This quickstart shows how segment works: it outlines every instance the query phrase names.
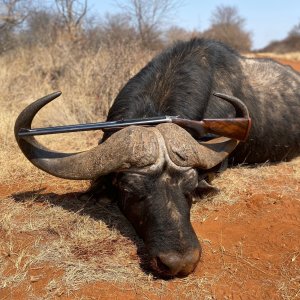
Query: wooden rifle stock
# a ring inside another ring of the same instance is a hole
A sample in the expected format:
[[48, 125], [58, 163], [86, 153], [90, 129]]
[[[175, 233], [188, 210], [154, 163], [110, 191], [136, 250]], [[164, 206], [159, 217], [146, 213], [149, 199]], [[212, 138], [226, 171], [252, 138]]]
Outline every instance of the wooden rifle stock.
[[201, 137], [208, 133], [214, 134], [242, 141], [245, 141], [248, 137], [251, 126], [251, 118], [239, 118], [217, 119], [204, 119], [200, 121], [190, 120], [186, 119], [174, 118], [172, 122], [184, 128], [189, 130], [190, 132], [196, 139]]

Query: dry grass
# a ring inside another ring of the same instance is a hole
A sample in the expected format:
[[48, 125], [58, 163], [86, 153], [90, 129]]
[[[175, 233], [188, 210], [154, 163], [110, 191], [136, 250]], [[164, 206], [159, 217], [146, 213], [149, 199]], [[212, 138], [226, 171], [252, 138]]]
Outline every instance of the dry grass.
[[[142, 51], [134, 44], [112, 49], [102, 48], [95, 53], [91, 52], [81, 52], [64, 45], [55, 45], [49, 48], [38, 47], [34, 49], [20, 49], [15, 53], [9, 53], [0, 57], [0, 77], [1, 93], [0, 97], [1, 109], [0, 116], [1, 120], [0, 135], [0, 158], [2, 171], [0, 175], [0, 181], [12, 180], [22, 175], [29, 176], [37, 171], [26, 163], [22, 158], [14, 140], [13, 131], [14, 122], [20, 110], [37, 98], [57, 90], [63, 90], [63, 95], [40, 112], [34, 122], [34, 126], [43, 126], [101, 121], [104, 119], [112, 102], [119, 90], [129, 78], [139, 70], [150, 58], [151, 54], [146, 51]], [[58, 146], [57, 150], [67, 149], [72, 150], [85, 149], [97, 143], [97, 135], [93, 133], [80, 133], [68, 135], [61, 135], [46, 138], [49, 146]]]
[[[241, 198], [250, 197], [257, 195], [267, 196], [275, 193], [276, 197], [283, 198], [294, 198], [295, 193], [299, 194], [297, 200], [300, 201], [300, 193], [298, 184], [300, 181], [300, 158], [297, 158], [289, 162], [285, 162], [278, 164], [272, 164], [266, 163], [255, 167], [251, 166], [238, 166], [228, 169], [213, 180], [213, 185], [219, 188], [221, 190], [215, 195], [209, 195], [199, 200], [196, 199], [195, 204], [192, 208], [192, 222], [200, 218], [204, 221], [214, 208], [215, 205], [221, 205], [224, 203], [232, 205], [238, 202]], [[197, 212], [200, 206], [205, 205], [208, 209], [205, 215], [202, 211], [200, 216]], [[283, 189], [278, 190], [279, 186], [285, 185], [285, 181], [291, 183]], [[283, 169], [280, 170], [280, 178], [274, 176], [278, 170], [279, 167]]]
[[263, 53], [254, 53], [256, 54], [250, 53], [245, 53], [244, 55], [248, 57], [269, 57], [274, 59], [278, 59], [289, 60], [299, 62], [300, 60], [300, 52], [293, 52], [282, 54], [269, 52], [265, 52]]
[[[21, 154], [14, 140], [13, 131], [14, 122], [20, 110], [35, 99], [56, 90], [65, 92], [61, 98], [41, 111], [35, 121], [34, 126], [43, 126], [103, 120], [113, 100], [121, 86], [154, 55], [140, 49], [135, 45], [128, 45], [111, 49], [101, 48], [96, 54], [86, 51], [82, 53], [62, 44], [48, 48], [24, 49], [0, 57], [0, 84], [2, 88], [0, 98], [0, 160], [1, 164], [0, 185], [3, 195], [0, 200], [0, 288], [17, 289], [21, 287], [29, 298], [36, 298], [36, 291], [32, 291], [32, 282], [46, 282], [39, 292], [43, 299], [49, 299], [62, 295], [69, 295], [72, 299], [72, 293], [85, 284], [97, 282], [120, 286], [126, 291], [141, 298], [160, 297], [164, 295], [179, 295], [191, 299], [199, 299], [199, 290], [203, 299], [214, 299], [211, 287], [221, 275], [216, 273], [213, 277], [191, 275], [184, 279], [176, 279], [170, 283], [162, 280], [157, 280], [144, 268], [147, 264], [143, 243], [139, 240], [131, 227], [119, 211], [115, 204], [105, 199], [96, 203], [80, 200], [78, 192], [85, 190], [88, 183], [83, 181], [75, 182], [54, 178], [36, 169]], [[251, 190], [258, 179], [270, 180], [277, 167], [265, 165], [255, 169], [243, 167], [228, 170], [213, 182], [222, 191], [212, 199], [214, 204], [203, 203], [208, 206], [207, 215], [211, 214], [214, 207], [223, 203], [232, 204], [237, 202]], [[59, 150], [75, 151], [89, 148], [97, 143], [100, 133], [79, 133], [41, 138], [50, 147]], [[278, 289], [285, 299], [292, 299], [291, 283], [297, 279], [287, 266], [283, 264], [282, 271], [286, 279], [278, 283]], [[289, 179], [299, 182], [300, 159], [286, 164]], [[192, 220], [205, 219], [205, 214], [198, 215], [203, 202], [194, 205], [192, 212]], [[256, 186], [254, 192], [271, 193], [275, 185], [265, 186]], [[290, 196], [297, 189], [288, 187], [281, 191], [282, 196]]]
[[[212, 276], [198, 276], [193, 274], [185, 279], [177, 279], [170, 283], [160, 280], [156, 280], [144, 267], [146, 263], [145, 248], [115, 204], [107, 199], [102, 199], [98, 203], [82, 201], [77, 192], [86, 189], [86, 182], [72, 182], [65, 180], [56, 179], [45, 174], [42, 183], [25, 181], [23, 185], [15, 188], [20, 191], [5, 198], [1, 199], [0, 222], [0, 233], [2, 238], [0, 242], [0, 288], [8, 287], [12, 289], [22, 285], [29, 288], [33, 282], [41, 280], [45, 275], [44, 270], [61, 270], [59, 276], [52, 278], [43, 292], [48, 298], [60, 294], [70, 295], [85, 284], [90, 284], [94, 282], [104, 282], [118, 284], [140, 296], [145, 295], [154, 295], [158, 296], [175, 293], [190, 299], [199, 299], [199, 290], [204, 299], [213, 299], [211, 287], [225, 276], [230, 269], [230, 265], [224, 264], [221, 272]], [[262, 185], [266, 181], [271, 180], [279, 166], [264, 166], [254, 169], [240, 167], [228, 170], [215, 180], [214, 184], [221, 189], [221, 193], [214, 197], [212, 202], [198, 203], [193, 206], [192, 213], [192, 221], [205, 220], [216, 208], [225, 203], [233, 204], [246, 197], [250, 197], [257, 193], [264, 193], [268, 195], [274, 191], [274, 186]], [[296, 275], [299, 271], [291, 269], [290, 261], [297, 258], [299, 253], [295, 253], [292, 258], [282, 265], [282, 278], [276, 282], [279, 291], [287, 300], [296, 293], [295, 289], [298, 279]], [[300, 158], [285, 164], [287, 170], [285, 175], [291, 180], [299, 181]], [[221, 247], [222, 255], [230, 255], [249, 267], [252, 263], [248, 259], [229, 252]], [[297, 186], [280, 191], [282, 196], [288, 196], [294, 194]], [[203, 205], [207, 208], [207, 215], [203, 214]], [[35, 268], [41, 271], [32, 275]], [[37, 190], [43, 186], [47, 190]], [[208, 241], [203, 240], [204, 245]]]
[[[143, 245], [125, 219], [114, 204], [103, 199], [97, 203], [87, 203], [78, 199], [76, 194], [60, 196], [49, 193], [42, 196], [40, 192], [36, 194], [20, 193], [1, 200], [0, 229], [2, 236], [0, 243], [0, 260], [1, 264], [0, 275], [0, 289], [6, 287], [15, 288], [25, 283], [29, 287], [33, 280], [37, 281], [44, 276], [43, 271], [47, 266], [63, 271], [62, 275], [55, 279], [55, 287], [49, 292], [48, 296], [62, 292], [69, 294], [85, 284], [99, 281], [111, 283], [124, 284], [131, 289], [138, 285], [141, 293], [163, 294], [167, 292], [170, 287], [161, 280], [159, 289], [152, 275], [142, 269], [143, 263], [141, 258], [145, 252]], [[206, 278], [190, 277], [180, 281], [181, 285], [175, 288], [182, 292], [192, 294], [200, 287], [205, 291]], [[30, 270], [41, 268], [39, 275], [32, 277]]]
[[265, 53], [261, 53], [257, 54], [257, 56], [266, 57], [270, 57], [276, 59], [281, 59], [295, 61], [300, 61], [300, 52], [294, 52], [282, 54], [272, 53], [267, 52]]

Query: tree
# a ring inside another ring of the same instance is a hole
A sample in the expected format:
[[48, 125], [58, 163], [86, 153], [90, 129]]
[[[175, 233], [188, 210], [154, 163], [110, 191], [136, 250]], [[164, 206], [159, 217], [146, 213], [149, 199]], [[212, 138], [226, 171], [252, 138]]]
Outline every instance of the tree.
[[113, 15], [107, 14], [103, 23], [103, 29], [107, 44], [109, 43], [109, 42], [114, 44], [117, 42], [129, 42], [135, 39], [136, 39], [136, 32], [134, 28], [130, 25], [130, 21], [127, 15], [121, 14], [115, 14]]
[[300, 22], [294, 26], [293, 27], [288, 34], [287, 37], [282, 40], [278, 41], [274, 41], [270, 42], [267, 46], [262, 49], [260, 49], [261, 52], [265, 52], [284, 53], [295, 52], [299, 51], [300, 47]]
[[23, 30], [19, 38], [23, 44], [30, 45], [40, 44], [45, 45], [49, 45], [55, 42], [57, 37], [58, 32], [62, 30], [61, 20], [60, 22], [59, 16], [52, 11], [44, 8], [45, 9], [34, 10], [30, 11], [26, 20], [26, 25]]
[[87, 12], [87, 0], [82, 1], [80, 0], [55, 0], [56, 5], [58, 13], [61, 19], [63, 26], [71, 39], [72, 40], [77, 40], [81, 36], [82, 30], [82, 24]]
[[212, 15], [211, 20], [211, 27], [206, 31], [203, 34], [204, 37], [215, 39], [223, 42], [236, 49], [240, 51], [250, 51], [252, 44], [251, 37], [251, 33], [244, 29], [245, 19], [240, 16], [236, 7], [230, 6], [225, 6], [221, 5], [216, 8]]
[[22, 0], [1, 0], [0, 5], [0, 30], [9, 29], [13, 28], [18, 25], [20, 24], [26, 19], [27, 13], [26, 13], [28, 1]]
[[216, 7], [215, 11], [212, 13], [211, 20], [211, 25], [220, 25], [218, 24], [226, 25], [230, 24], [231, 25], [235, 25], [240, 27], [244, 27], [245, 19], [239, 16], [237, 8], [233, 6], [227, 6], [221, 5], [217, 7]]
[[14, 35], [14, 31], [18, 26], [24, 22], [27, 16], [28, 8], [30, 4], [30, 1], [22, 0], [1, 0], [0, 3], [0, 53], [9, 49], [13, 48], [16, 43], [16, 40]]
[[288, 35], [290, 37], [300, 37], [300, 22], [294, 26], [291, 30]]
[[166, 44], [168, 45], [180, 40], [188, 40], [192, 38], [194, 38], [201, 35], [200, 32], [195, 31], [197, 30], [189, 31], [183, 28], [176, 26], [171, 26], [164, 34], [164, 39]]
[[130, 18], [131, 22], [136, 30], [143, 46], [151, 48], [157, 48], [161, 43], [160, 39], [162, 26], [163, 26], [167, 18], [169, 18], [174, 10], [179, 6], [179, 2], [175, 0], [128, 0], [126, 4], [122, 4], [117, 2], [117, 4]]

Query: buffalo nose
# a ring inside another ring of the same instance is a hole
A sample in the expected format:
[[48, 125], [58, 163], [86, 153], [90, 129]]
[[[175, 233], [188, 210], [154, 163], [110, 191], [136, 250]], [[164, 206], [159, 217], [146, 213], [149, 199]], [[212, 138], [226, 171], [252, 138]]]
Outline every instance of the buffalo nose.
[[159, 268], [159, 272], [169, 276], [186, 276], [192, 272], [196, 267], [200, 257], [200, 253], [199, 249], [193, 249], [182, 255], [178, 253], [160, 253], [157, 257], [157, 267]]

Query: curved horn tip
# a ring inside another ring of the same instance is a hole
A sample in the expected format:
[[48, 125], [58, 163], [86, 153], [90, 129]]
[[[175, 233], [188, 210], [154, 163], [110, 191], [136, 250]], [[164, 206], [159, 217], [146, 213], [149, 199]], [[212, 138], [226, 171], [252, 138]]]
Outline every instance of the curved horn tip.
[[237, 105], [238, 107], [238, 108], [241, 112], [243, 116], [241, 117], [249, 119], [250, 117], [248, 109], [244, 102], [238, 98], [232, 95], [229, 95], [217, 92], [213, 91], [215, 92], [212, 92], [213, 95], [226, 101], [230, 103], [237, 109]]
[[216, 91], [212, 92], [213, 95], [224, 100], [231, 101], [242, 102], [240, 103], [244, 105], [244, 103], [238, 98], [232, 95], [224, 94], [225, 93], [215, 92]]
[[21, 127], [22, 128], [31, 128], [31, 124], [34, 117], [41, 108], [61, 95], [62, 93], [61, 91], [57, 91], [40, 98], [27, 106], [21, 112], [17, 118], [15, 122], [15, 126], [14, 130], [17, 141], [18, 139], [18, 133]]
[[53, 95], [54, 96], [55, 94], [55, 98], [60, 96], [62, 93], [62, 91], [57, 91], [52, 93], [49, 95]]

